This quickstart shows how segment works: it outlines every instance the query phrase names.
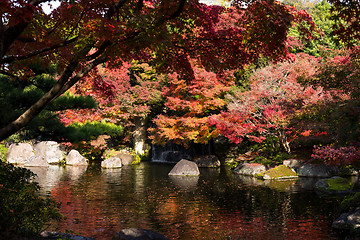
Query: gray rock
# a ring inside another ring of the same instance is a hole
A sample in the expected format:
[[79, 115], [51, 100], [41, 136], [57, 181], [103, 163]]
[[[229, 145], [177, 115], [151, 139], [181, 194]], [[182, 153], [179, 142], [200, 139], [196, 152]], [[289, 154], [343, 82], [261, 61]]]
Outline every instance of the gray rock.
[[46, 159], [42, 156], [34, 155], [36, 156], [32, 156], [24, 165], [26, 167], [40, 167], [49, 166], [49, 164]]
[[355, 229], [360, 227], [360, 208], [357, 208], [354, 212], [344, 213], [339, 216], [332, 224], [332, 227], [336, 229], [349, 230]]
[[283, 165], [284, 165], [293, 169], [296, 171], [302, 166], [302, 162], [296, 159], [287, 159], [289, 160], [285, 160], [283, 161]]
[[34, 149], [36, 153], [36, 155], [41, 156], [45, 158], [49, 164], [56, 164], [63, 160], [65, 157], [66, 156], [64, 150], [63, 152], [59, 144], [60, 143], [58, 143], [54, 141], [44, 141], [42, 142], [37, 143], [34, 145]]
[[122, 165], [131, 165], [134, 161], [135, 160], [133, 155], [125, 153], [119, 153], [121, 154], [117, 154], [116, 157], [120, 158], [122, 163]]
[[196, 163], [188, 160], [182, 159], [175, 165], [168, 175], [180, 175], [195, 176], [200, 175], [200, 173], [198, 167]]
[[238, 165], [234, 170], [235, 173], [242, 175], [251, 176], [255, 176], [262, 173], [266, 171], [266, 167], [264, 165], [256, 163], [245, 163]]
[[199, 167], [203, 167], [216, 168], [221, 166], [220, 162], [217, 156], [213, 155], [203, 155], [205, 156], [200, 156], [194, 159], [194, 161], [198, 166]]
[[13, 143], [15, 144], [11, 144], [8, 150], [7, 157], [7, 162], [15, 164], [23, 164], [30, 160], [31, 157], [35, 156], [35, 154], [32, 146], [28, 143]]
[[81, 166], [87, 166], [88, 164], [86, 159], [76, 150], [71, 150], [67, 156], [66, 161], [66, 165]]
[[304, 164], [303, 166], [299, 168], [298, 173], [299, 176], [302, 177], [330, 177], [334, 176], [339, 175], [341, 174], [339, 170], [336, 166], [331, 166], [316, 164]]
[[105, 160], [101, 162], [101, 167], [104, 168], [121, 168], [122, 166], [122, 162], [120, 158], [118, 157], [112, 157], [110, 158]]
[[129, 229], [125, 229], [117, 233], [112, 239], [115, 240], [171, 240], [159, 233], [149, 230], [143, 229], [131, 228]]
[[56, 240], [60, 239], [75, 240], [95, 240], [94, 238], [88, 237], [78, 236], [73, 234], [63, 233], [56, 232], [50, 231], [45, 231], [40, 234], [42, 238], [40, 239], [49, 240]]

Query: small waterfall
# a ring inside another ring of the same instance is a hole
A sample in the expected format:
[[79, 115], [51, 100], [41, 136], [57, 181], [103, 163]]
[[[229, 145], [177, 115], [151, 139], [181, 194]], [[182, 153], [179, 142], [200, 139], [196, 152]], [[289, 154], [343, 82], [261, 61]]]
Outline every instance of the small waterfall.
[[195, 143], [190, 144], [189, 148], [186, 148], [180, 145], [178, 145], [170, 142], [165, 145], [166, 146], [156, 145], [152, 145], [152, 162], [172, 163], [176, 163], [182, 159], [192, 160], [194, 157], [202, 155], [208, 155], [213, 154], [212, 148], [212, 144], [205, 144], [207, 145], [199, 144], [193, 144]]

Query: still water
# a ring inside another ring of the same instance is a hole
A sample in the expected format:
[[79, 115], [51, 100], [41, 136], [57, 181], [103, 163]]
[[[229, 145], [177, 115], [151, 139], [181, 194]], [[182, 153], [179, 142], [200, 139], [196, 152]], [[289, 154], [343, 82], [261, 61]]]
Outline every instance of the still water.
[[252, 178], [240, 177], [225, 169], [201, 169], [200, 177], [171, 177], [167, 175], [173, 166], [165, 164], [143, 163], [137, 166], [125, 166], [119, 169], [102, 170], [98, 167], [68, 167], [51, 166], [47, 168], [29, 168], [38, 175], [37, 180], [41, 185], [43, 193], [50, 195], [57, 201], [61, 203], [61, 211], [65, 218], [61, 222], [51, 226], [49, 230], [55, 230], [63, 232], [69, 231], [75, 234], [102, 239], [111, 239], [114, 234], [122, 229], [133, 227], [149, 229], [161, 233], [174, 240], [180, 239], [185, 240], [212, 239], [216, 240], [231, 239], [339, 239], [330, 227], [332, 222], [338, 215], [337, 208], [339, 204], [338, 198], [320, 196], [311, 189], [314, 180], [273, 181], [265, 182]]

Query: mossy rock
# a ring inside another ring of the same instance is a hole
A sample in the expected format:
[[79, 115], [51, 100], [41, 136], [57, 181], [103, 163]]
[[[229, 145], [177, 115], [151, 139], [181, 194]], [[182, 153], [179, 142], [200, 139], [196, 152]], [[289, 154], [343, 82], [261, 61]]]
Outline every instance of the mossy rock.
[[345, 196], [343, 200], [340, 205], [340, 209], [342, 212], [346, 212], [355, 211], [360, 205], [360, 192], [356, 192], [351, 195]]
[[289, 179], [298, 178], [298, 176], [296, 172], [291, 168], [288, 167], [284, 165], [280, 165], [266, 171], [263, 173], [257, 176], [266, 180], [272, 180]]
[[351, 181], [350, 179], [349, 179], [336, 176], [335, 177], [324, 179], [319, 180], [315, 185], [315, 189], [320, 192], [322, 193], [329, 194], [344, 194], [351, 193], [354, 185]]

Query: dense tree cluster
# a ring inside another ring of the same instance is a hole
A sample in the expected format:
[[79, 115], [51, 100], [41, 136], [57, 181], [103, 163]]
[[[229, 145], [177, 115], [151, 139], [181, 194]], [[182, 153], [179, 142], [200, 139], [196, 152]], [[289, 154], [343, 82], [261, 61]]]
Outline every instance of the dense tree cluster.
[[[44, 0], [20, 1], [7, 0], [1, 3], [1, 87], [6, 94], [1, 95], [1, 108], [12, 113], [1, 119], [0, 138], [3, 140], [22, 129], [35, 129], [33, 123], [46, 113], [48, 119], [56, 120], [54, 125], [62, 125], [62, 130], [49, 126], [38, 124], [35, 133], [51, 137], [57, 135], [59, 140], [66, 141], [84, 140], [94, 138], [99, 134], [105, 133], [130, 142], [139, 127], [148, 128], [149, 139], [156, 143], [164, 144], [170, 141], [186, 146], [193, 142], [204, 143], [221, 136], [237, 144], [246, 141], [262, 142], [268, 138], [277, 138], [286, 152], [291, 152], [291, 144], [307, 136], [327, 135], [330, 143], [345, 144], [334, 113], [343, 113], [349, 121], [350, 141], [358, 141], [356, 120], [350, 121], [351, 109], [357, 109], [359, 64], [358, 43], [359, 1], [323, 1], [316, 3], [301, 1], [232, 1], [231, 7], [204, 5], [195, 0], [149, 1], [120, 1], [92, 0], [61, 1], [60, 6], [45, 15], [41, 6], [51, 2]], [[90, 136], [67, 134], [77, 128], [90, 126], [103, 130], [88, 131]], [[330, 117], [326, 123], [320, 124], [327, 113]], [[345, 110], [339, 111], [339, 105], [346, 106]], [[20, 96], [22, 101], [13, 101]]]

